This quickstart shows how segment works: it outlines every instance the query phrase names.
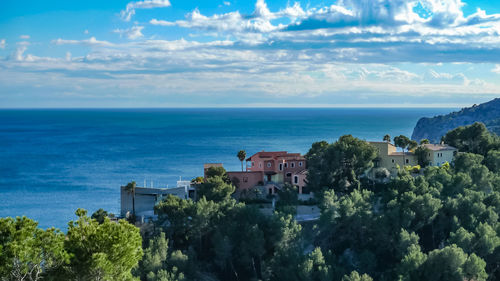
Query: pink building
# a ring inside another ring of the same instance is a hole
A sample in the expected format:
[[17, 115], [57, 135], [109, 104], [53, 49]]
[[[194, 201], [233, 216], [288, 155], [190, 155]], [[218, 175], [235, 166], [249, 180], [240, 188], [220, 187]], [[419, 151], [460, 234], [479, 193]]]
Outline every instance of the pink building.
[[289, 153], [285, 151], [267, 152], [263, 151], [257, 153], [246, 159], [246, 171], [241, 172], [233, 171], [227, 172], [229, 177], [237, 187], [237, 193], [257, 186], [265, 188], [268, 194], [273, 194], [286, 183], [292, 184], [298, 187], [300, 195], [302, 193], [302, 189], [305, 185], [306, 169], [306, 158], [299, 153]]

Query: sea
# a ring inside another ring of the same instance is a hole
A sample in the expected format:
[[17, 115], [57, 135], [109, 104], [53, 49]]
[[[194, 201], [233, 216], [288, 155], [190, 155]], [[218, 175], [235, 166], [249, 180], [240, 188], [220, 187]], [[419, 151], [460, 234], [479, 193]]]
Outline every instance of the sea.
[[312, 143], [323, 140], [334, 143], [341, 135], [350, 134], [364, 140], [381, 141], [385, 134], [410, 136], [418, 119], [452, 112], [455, 108], [221, 108], [192, 108], [186, 109], [16, 109], [0, 110], [0, 217], [26, 216], [38, 221], [41, 228], [55, 227], [66, 231], [68, 222], [76, 218], [74, 213], [77, 208], [85, 208], [90, 214], [100, 208], [116, 214], [120, 212], [120, 186], [134, 180], [139, 186], [156, 187], [174, 187], [178, 179], [187, 180], [203, 175], [203, 163], [223, 163], [226, 170], [241, 170], [241, 165], [236, 155], [239, 150], [245, 150], [248, 156], [263, 150], [268, 151], [285, 150], [291, 152], [307, 153]]

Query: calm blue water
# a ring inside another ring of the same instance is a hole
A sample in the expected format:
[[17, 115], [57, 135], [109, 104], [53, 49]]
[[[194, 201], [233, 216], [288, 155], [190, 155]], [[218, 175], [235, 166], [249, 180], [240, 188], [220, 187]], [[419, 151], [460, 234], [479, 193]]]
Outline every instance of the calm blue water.
[[283, 150], [306, 153], [312, 142], [323, 140], [333, 141], [343, 134], [351, 134], [365, 140], [380, 140], [387, 133], [392, 136], [403, 134], [410, 136], [419, 117], [448, 113], [453, 109], [432, 109], [150, 109], [90, 110], [0, 110], [0, 217], [25, 215], [38, 221], [43, 228], [54, 226], [65, 229], [68, 221], [75, 219], [74, 212], [77, 208], [85, 208], [91, 213], [101, 207], [113, 213], [119, 213], [119, 186], [133, 180], [142, 185], [146, 179], [148, 187], [152, 180], [155, 187], [168, 185], [173, 186], [180, 176], [187, 179], [202, 175], [204, 162], [223, 162], [228, 170], [240, 169], [240, 163], [236, 156], [237, 151], [244, 149], [249, 155], [262, 150]]

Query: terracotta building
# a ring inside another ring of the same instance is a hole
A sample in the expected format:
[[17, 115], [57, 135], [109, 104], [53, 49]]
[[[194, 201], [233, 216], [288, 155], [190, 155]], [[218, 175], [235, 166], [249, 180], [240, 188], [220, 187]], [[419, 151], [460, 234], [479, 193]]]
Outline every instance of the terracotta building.
[[[299, 153], [289, 153], [286, 151], [279, 151], [271, 152], [261, 151], [251, 156], [246, 159], [246, 167], [245, 171], [228, 171], [227, 174], [237, 188], [237, 193], [241, 192], [257, 186], [262, 188], [269, 194], [275, 194], [277, 190], [281, 188], [285, 183], [289, 183], [298, 187], [300, 195], [305, 184], [306, 172], [306, 158]], [[212, 166], [221, 166], [222, 164], [218, 163], [216, 164], [205, 164], [204, 167], [205, 170]]]

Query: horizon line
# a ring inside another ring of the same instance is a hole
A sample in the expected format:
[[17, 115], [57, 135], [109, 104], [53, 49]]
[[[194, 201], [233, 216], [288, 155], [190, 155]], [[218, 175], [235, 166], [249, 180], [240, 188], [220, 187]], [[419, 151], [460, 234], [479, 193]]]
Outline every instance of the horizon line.
[[433, 108], [454, 109], [468, 107], [472, 107], [473, 104], [411, 104], [369, 104], [371, 105], [358, 104], [320, 105], [277, 105], [279, 104], [261, 105], [254, 104], [252, 105], [229, 105], [217, 106], [213, 105], [199, 106], [188, 105], [168, 106], [98, 106], [79, 107], [73, 106], [49, 106], [27, 107], [0, 107], [0, 110], [37, 110], [52, 109], [56, 110], [58, 109], [62, 110], [67, 109], [112, 109], [340, 109], [345, 108], [358, 109], [399, 108]]

